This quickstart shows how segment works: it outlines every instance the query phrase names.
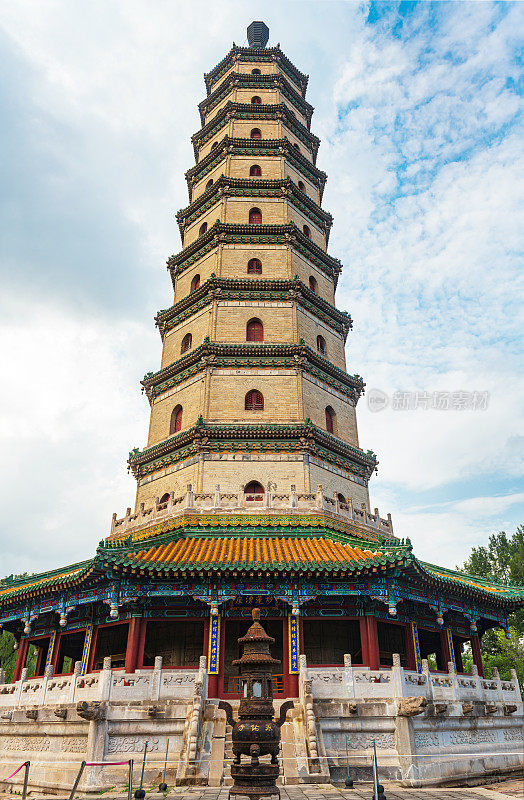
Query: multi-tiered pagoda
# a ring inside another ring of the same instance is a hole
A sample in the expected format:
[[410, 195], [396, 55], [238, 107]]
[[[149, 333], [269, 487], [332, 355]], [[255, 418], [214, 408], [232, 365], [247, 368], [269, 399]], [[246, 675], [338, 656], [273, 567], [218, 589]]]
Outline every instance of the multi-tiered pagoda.
[[[113, 522], [92, 559], [26, 579], [5, 579], [0, 586], [0, 620], [19, 643], [13, 683], [0, 688], [0, 707], [19, 708], [29, 698], [46, 709], [60, 680], [79, 704], [85, 687], [106, 681], [115, 703], [119, 685], [129, 688], [122, 702], [145, 702], [140, 690], [156, 677], [159, 703], [171, 686], [201, 686], [199, 704], [191, 694], [179, 749], [190, 764], [202, 758], [203, 736], [199, 721], [213, 697], [233, 701], [239, 697], [238, 638], [244, 634], [254, 605], [261, 608], [266, 630], [273, 639], [275, 699], [294, 699], [305, 715], [304, 768], [325, 776], [327, 767], [335, 771], [342, 738], [330, 751], [328, 729], [308, 718], [307, 703], [323, 699], [319, 675], [343, 675], [326, 697], [355, 698], [338, 717], [347, 717], [346, 734], [359, 698], [406, 697], [395, 675], [431, 703], [464, 672], [463, 652], [472, 652], [475, 684], [507, 719], [519, 685], [499, 690], [498, 700], [484, 684], [479, 638], [489, 627], [507, 628], [507, 615], [524, 602], [524, 592], [419, 561], [409, 541], [395, 537], [392, 521], [369, 507], [368, 483], [378, 464], [374, 453], [359, 446], [355, 411], [365, 383], [346, 369], [345, 342], [352, 325], [350, 315], [335, 306], [335, 292], [342, 264], [327, 251], [332, 217], [321, 205], [326, 176], [316, 164], [319, 140], [310, 129], [313, 108], [305, 98], [308, 80], [277, 47], [267, 47], [268, 29], [257, 21], [248, 28], [249, 47], [235, 47], [205, 78], [207, 96], [199, 105], [202, 128], [192, 137], [196, 163], [186, 174], [190, 203], [176, 215], [183, 244], [167, 263], [174, 294], [172, 304], [155, 316], [162, 344], [161, 366], [141, 381], [151, 407], [147, 446], [131, 451], [128, 464], [138, 482], [135, 508]], [[130, 745], [124, 727], [108, 737], [108, 753], [140, 752], [140, 733]], [[156, 730], [161, 750], [166, 728], [155, 727], [155, 712], [149, 712], [149, 738]], [[397, 744], [383, 733], [383, 745], [400, 757]], [[80, 718], [96, 723], [96, 712], [79, 708]], [[502, 745], [518, 744], [517, 725]], [[438, 745], [438, 732], [431, 728], [426, 742]], [[367, 748], [359, 732], [353, 751]], [[27, 750], [31, 729], [24, 717]]]

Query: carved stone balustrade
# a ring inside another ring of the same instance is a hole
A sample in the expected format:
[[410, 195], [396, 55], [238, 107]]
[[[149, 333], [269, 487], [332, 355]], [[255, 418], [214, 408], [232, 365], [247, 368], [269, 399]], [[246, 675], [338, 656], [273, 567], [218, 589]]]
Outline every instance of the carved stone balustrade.
[[353, 522], [362, 527], [388, 535], [393, 535], [393, 525], [390, 513], [386, 519], [381, 518], [377, 508], [372, 515], [364, 508], [357, 508], [352, 502], [346, 503], [339, 502], [336, 495], [329, 497], [323, 493], [322, 487], [318, 485], [316, 493], [299, 493], [292, 486], [289, 492], [276, 493], [269, 489], [262, 495], [245, 495], [241, 486], [239, 492], [221, 492], [218, 484], [213, 492], [195, 493], [189, 483], [186, 493], [180, 496], [172, 492], [167, 501], [161, 502], [157, 499], [153, 507], [145, 509], [142, 504], [137, 513], [132, 513], [129, 507], [125, 516], [119, 519], [114, 512], [112, 519], [110, 537], [120, 537], [137, 531], [180, 514], [219, 513], [226, 511], [237, 513], [261, 513], [268, 514], [322, 512]]

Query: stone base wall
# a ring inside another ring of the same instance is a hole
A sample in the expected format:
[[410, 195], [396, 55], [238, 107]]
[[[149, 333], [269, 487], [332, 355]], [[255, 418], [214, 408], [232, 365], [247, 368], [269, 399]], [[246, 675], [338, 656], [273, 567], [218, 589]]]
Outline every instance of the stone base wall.
[[480, 678], [475, 671], [473, 675], [457, 675], [450, 663], [448, 673], [430, 673], [425, 663], [421, 674], [402, 669], [397, 655], [393, 668], [374, 671], [361, 667], [353, 668], [347, 655], [345, 668], [309, 668], [301, 656], [301, 703], [310, 698], [311, 717], [316, 721], [317, 751], [324, 751], [332, 779], [344, 779], [346, 772], [346, 740], [348, 745], [351, 776], [358, 779], [370, 779], [373, 747], [375, 741], [380, 776], [411, 786], [438, 785], [524, 771], [524, 708], [515, 672], [510, 681], [501, 681], [497, 673], [490, 679]]

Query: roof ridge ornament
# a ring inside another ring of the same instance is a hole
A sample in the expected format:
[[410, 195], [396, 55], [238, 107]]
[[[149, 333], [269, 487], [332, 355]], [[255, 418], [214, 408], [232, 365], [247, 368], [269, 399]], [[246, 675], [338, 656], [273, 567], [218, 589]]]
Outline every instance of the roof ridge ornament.
[[261, 49], [265, 48], [269, 39], [269, 29], [263, 21], [253, 21], [247, 28], [247, 35], [249, 46], [252, 48]]

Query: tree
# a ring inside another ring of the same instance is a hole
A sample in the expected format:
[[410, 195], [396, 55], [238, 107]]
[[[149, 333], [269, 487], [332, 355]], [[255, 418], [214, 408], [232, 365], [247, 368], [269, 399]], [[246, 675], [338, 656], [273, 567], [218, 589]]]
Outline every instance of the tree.
[[14, 635], [7, 631], [3, 631], [0, 635], [0, 665], [6, 672], [6, 681], [11, 683], [17, 656], [17, 650], [14, 649], [15, 641]]
[[[504, 531], [490, 535], [487, 546], [474, 548], [462, 567], [456, 567], [459, 571], [472, 575], [476, 575], [496, 582], [524, 586], [524, 525], [520, 525], [512, 536], [508, 537]], [[512, 613], [508, 620], [510, 627], [510, 638], [507, 639], [504, 632], [495, 628], [488, 630], [482, 637], [481, 648], [484, 665], [487, 670], [497, 667], [502, 678], [509, 679], [511, 668], [516, 669], [520, 683], [524, 684], [524, 608]]]

